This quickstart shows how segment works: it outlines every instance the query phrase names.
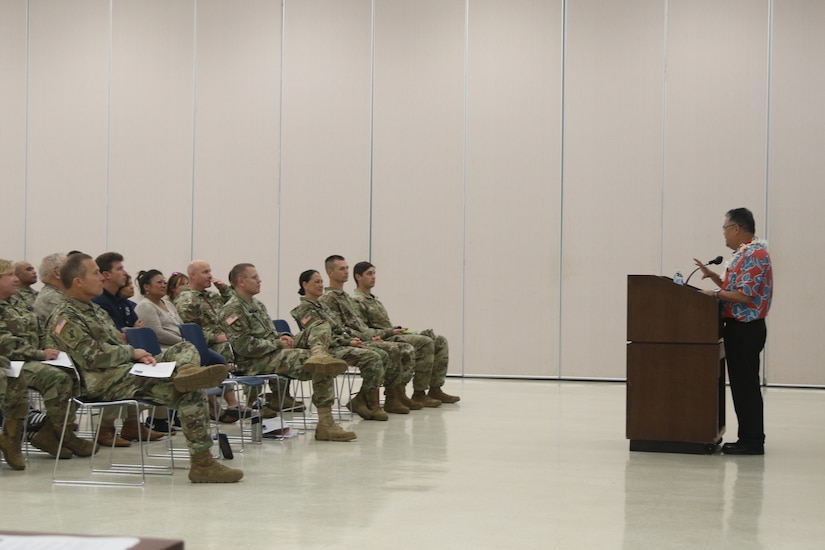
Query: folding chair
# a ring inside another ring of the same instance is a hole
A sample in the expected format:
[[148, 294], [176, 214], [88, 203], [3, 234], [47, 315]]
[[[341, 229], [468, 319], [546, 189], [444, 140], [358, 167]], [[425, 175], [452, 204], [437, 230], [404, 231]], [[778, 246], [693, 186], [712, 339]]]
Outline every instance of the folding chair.
[[[174, 457], [169, 465], [157, 465], [147, 464], [144, 456], [145, 446], [139, 429], [138, 434], [138, 440], [140, 463], [116, 463], [113, 459], [114, 446], [110, 448], [108, 460], [108, 467], [96, 467], [96, 458], [100, 453], [94, 453], [89, 457], [91, 474], [128, 475], [140, 475], [140, 480], [135, 482], [103, 481], [89, 479], [71, 479], [59, 477], [60, 458], [56, 456], [53, 474], [53, 483], [58, 484], [116, 486], [144, 486], [147, 474], [164, 475], [172, 475], [174, 467]], [[96, 409], [134, 407], [136, 414], [140, 414], [141, 401], [135, 398], [107, 401], [94, 399], [81, 395], [70, 398], [62, 427], [59, 448], [63, 448], [63, 441], [70, 418], [73, 404], [77, 406], [79, 411], [83, 409], [91, 410]], [[100, 424], [95, 425], [94, 415], [88, 414], [91, 430], [96, 441]], [[73, 366], [72, 370], [81, 388], [86, 388], [81, 373], [77, 368]]]
[[[208, 347], [201, 325], [194, 323], [184, 323], [179, 325], [183, 339], [193, 344], [201, 356], [201, 362], [203, 366], [224, 362], [224, 357]], [[238, 399], [239, 403], [242, 402], [241, 387], [258, 390], [264, 388], [266, 381], [270, 379], [283, 378], [276, 374], [249, 375], [235, 375], [231, 373], [222, 385], [232, 388]], [[240, 443], [241, 448], [239, 452], [244, 452], [247, 438], [252, 442], [260, 443], [260, 438], [256, 435], [255, 431], [260, 429], [263, 419], [260, 415], [260, 409], [254, 409], [250, 417], [244, 419], [244, 415], [240, 415], [239, 422], [240, 436], [230, 436], [229, 439]], [[219, 428], [215, 422], [215, 429], [219, 432]]]

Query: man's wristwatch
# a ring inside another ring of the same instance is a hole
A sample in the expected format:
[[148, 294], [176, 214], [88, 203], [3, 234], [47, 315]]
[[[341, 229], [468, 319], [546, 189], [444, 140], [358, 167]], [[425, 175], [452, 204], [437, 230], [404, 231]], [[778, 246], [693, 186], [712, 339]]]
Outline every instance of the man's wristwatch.
[[720, 290], [715, 290], [713, 294], [716, 299], [719, 299], [719, 296]]

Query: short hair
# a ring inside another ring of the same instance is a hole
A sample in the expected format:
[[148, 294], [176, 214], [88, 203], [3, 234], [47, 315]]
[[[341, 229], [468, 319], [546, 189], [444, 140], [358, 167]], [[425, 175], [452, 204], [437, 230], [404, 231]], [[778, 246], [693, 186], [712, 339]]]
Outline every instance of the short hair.
[[303, 272], [299, 275], [299, 286], [298, 295], [304, 296], [306, 293], [303, 287], [303, 284], [309, 282], [314, 274], [318, 274], [318, 270], [311, 269]]
[[[162, 272], [156, 269], [152, 269], [145, 271], [140, 271], [137, 276], [138, 286], [141, 295], [146, 295], [146, 292], [144, 286], [150, 283], [155, 276], [159, 275], [163, 276]], [[130, 284], [131, 277], [127, 275], [127, 281], [126, 285]]]
[[248, 263], [239, 263], [234, 266], [230, 271], [228, 276], [230, 284], [233, 288], [236, 286], [237, 282], [240, 277], [245, 275], [246, 270], [249, 268], [255, 268], [254, 264]]
[[356, 264], [353, 268], [353, 276], [356, 277], [360, 276], [369, 269], [376, 267], [368, 261], [361, 261]]
[[123, 262], [124, 258], [122, 255], [116, 252], [107, 252], [98, 256], [95, 260], [101, 272], [111, 272], [114, 262]]
[[325, 270], [333, 270], [336, 261], [345, 261], [344, 257], [340, 255], [332, 255], [327, 257], [325, 261]]
[[752, 212], [746, 208], [738, 208], [729, 210], [726, 214], [727, 219], [732, 223], [742, 227], [746, 232], [755, 234], [755, 221]]
[[0, 276], [3, 276], [13, 274], [15, 270], [13, 262], [9, 260], [4, 259], [0, 259]]
[[40, 279], [42, 280], [48, 277], [52, 273], [55, 268], [59, 270], [65, 258], [62, 253], [53, 253], [43, 258], [39, 267], [38, 271]]
[[85, 264], [85, 260], [89, 260], [93, 258], [86, 254], [78, 252], [67, 257], [66, 262], [60, 267], [60, 275], [61, 281], [66, 289], [70, 289], [75, 278], [81, 278], [85, 277], [87, 273], [87, 269]]

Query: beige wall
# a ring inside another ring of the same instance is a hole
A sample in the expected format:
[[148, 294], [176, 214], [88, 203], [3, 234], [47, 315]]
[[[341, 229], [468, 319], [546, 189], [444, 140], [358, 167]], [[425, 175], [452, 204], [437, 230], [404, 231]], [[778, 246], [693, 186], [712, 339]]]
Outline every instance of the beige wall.
[[813, 0], [736, 1], [482, 0], [306, 0], [226, 2], [222, 0], [0, 0], [0, 176], [5, 227], [0, 256], [36, 261], [52, 251], [78, 249], [96, 254], [111, 248], [125, 254], [128, 269], [183, 270], [192, 257], [208, 258], [221, 279], [240, 260], [257, 263], [265, 285], [261, 296], [273, 316], [286, 317], [297, 302], [297, 274], [336, 252], [353, 264], [369, 257], [378, 267], [377, 293], [399, 324], [436, 330], [450, 339], [452, 374], [587, 378], [624, 378], [626, 274], [690, 272], [693, 259], [725, 254], [720, 228], [725, 210], [746, 205], [754, 211], [760, 236], [769, 238], [777, 275], [776, 304], [770, 320], [765, 372], [770, 383], [825, 385], [825, 372], [814, 361], [823, 353], [815, 278], [825, 261], [811, 251], [810, 237], [817, 235], [825, 119], [822, 99], [825, 8]]

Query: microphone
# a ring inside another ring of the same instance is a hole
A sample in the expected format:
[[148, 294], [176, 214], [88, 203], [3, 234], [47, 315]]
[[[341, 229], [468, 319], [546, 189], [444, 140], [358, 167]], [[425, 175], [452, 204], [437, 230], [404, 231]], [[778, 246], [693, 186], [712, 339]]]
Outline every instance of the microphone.
[[[711, 265], [718, 265], [722, 263], [724, 259], [723, 256], [718, 256], [713, 259], [708, 261], [704, 266]], [[692, 271], [683, 285], [687, 285], [690, 279], [700, 268], [698, 267]]]

